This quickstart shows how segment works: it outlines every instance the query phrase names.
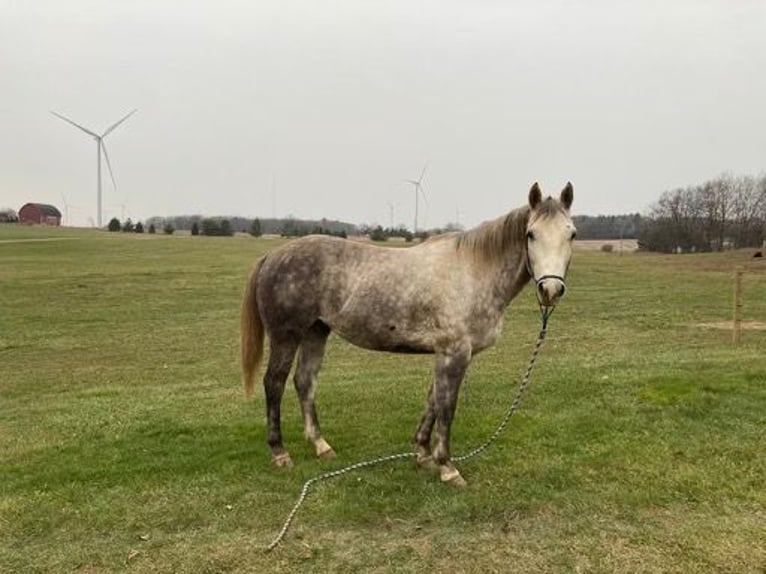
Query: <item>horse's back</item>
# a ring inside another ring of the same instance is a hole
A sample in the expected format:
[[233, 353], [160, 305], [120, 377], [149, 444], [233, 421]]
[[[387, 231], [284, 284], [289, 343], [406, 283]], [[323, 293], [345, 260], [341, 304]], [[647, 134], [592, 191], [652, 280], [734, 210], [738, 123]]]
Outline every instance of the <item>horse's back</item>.
[[324, 236], [307, 236], [293, 241], [267, 255], [258, 276], [258, 303], [269, 334], [299, 335], [319, 319], [351, 342], [364, 348], [413, 352], [430, 352], [433, 347], [429, 337], [424, 337], [424, 332], [433, 330], [444, 306], [437, 303], [444, 294], [444, 286], [434, 285], [438, 256], [434, 255], [434, 246], [419, 248], [391, 248]]
[[342, 307], [359, 268], [370, 256], [368, 250], [377, 248], [349, 240], [324, 236], [307, 236], [292, 241], [268, 254], [262, 264], [256, 279], [258, 303], [262, 317], [271, 335], [283, 333], [302, 333], [324, 315], [332, 314], [334, 310]]

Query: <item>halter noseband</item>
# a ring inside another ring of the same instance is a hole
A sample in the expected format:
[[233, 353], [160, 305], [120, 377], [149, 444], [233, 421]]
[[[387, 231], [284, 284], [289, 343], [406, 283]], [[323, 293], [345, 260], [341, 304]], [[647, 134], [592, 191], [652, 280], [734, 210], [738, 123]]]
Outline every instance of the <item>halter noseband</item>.
[[537, 289], [539, 289], [541, 283], [547, 279], [556, 279], [560, 281], [564, 289], [561, 295], [562, 297], [566, 292], [567, 288], [566, 283], [564, 278], [558, 275], [552, 274], [546, 274], [535, 280]]

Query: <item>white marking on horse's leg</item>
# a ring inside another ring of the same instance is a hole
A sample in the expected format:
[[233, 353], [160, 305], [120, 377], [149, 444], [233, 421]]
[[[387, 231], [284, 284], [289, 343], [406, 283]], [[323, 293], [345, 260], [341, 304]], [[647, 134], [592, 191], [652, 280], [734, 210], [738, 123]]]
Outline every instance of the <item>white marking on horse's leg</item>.
[[325, 439], [321, 437], [313, 441], [317, 457], [321, 459], [332, 459], [336, 458], [336, 454], [332, 448]]
[[281, 453], [272, 455], [271, 460], [272, 464], [277, 467], [282, 468], [289, 468], [293, 467], [293, 463], [290, 456], [287, 451]]
[[438, 471], [440, 467], [439, 466], [430, 455], [422, 457], [416, 454], [416, 463], [418, 467], [424, 470], [429, 471]]
[[326, 326], [312, 328], [302, 342], [295, 377], [295, 386], [300, 402], [304, 424], [304, 437], [313, 444], [317, 457], [325, 459], [335, 458], [335, 453], [328, 443], [322, 438], [315, 404], [317, 385], [317, 375], [321, 365], [326, 341], [329, 331]]
[[441, 481], [462, 485], [465, 483], [459, 473], [450, 462], [450, 430], [455, 411], [459, 388], [470, 360], [470, 347], [460, 345], [457, 341], [449, 353], [439, 353], [436, 358], [435, 375], [432, 398], [436, 417], [436, 443], [432, 453], [434, 459], [441, 468]]
[[415, 447], [415, 461], [417, 466], [426, 470], [438, 470], [439, 466], [435, 462], [431, 454], [430, 448], [416, 444]]
[[444, 483], [456, 486], [462, 487], [467, 485], [467, 483], [458, 470], [450, 463], [448, 463], [440, 466], [440, 480]]

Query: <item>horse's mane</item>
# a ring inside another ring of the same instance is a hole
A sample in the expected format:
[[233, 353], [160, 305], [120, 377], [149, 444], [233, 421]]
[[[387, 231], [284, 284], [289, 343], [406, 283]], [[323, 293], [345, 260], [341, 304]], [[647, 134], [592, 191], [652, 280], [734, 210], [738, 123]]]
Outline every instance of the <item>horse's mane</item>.
[[[529, 206], [524, 206], [496, 219], [484, 222], [476, 227], [458, 234], [456, 238], [456, 247], [458, 251], [463, 251], [477, 259], [488, 262], [495, 261], [502, 258], [511, 249], [524, 243], [531, 210]], [[538, 205], [535, 211], [536, 216], [552, 216], [560, 210], [559, 204], [551, 198], [547, 198]]]

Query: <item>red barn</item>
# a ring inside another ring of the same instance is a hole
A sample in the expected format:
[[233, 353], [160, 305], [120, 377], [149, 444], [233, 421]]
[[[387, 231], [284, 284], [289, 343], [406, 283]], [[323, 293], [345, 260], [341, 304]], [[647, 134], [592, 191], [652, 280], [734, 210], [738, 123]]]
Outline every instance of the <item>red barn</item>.
[[19, 210], [18, 214], [19, 222], [31, 224], [42, 224], [56, 226], [60, 226], [62, 214], [55, 206], [46, 204], [34, 203], [27, 203]]

